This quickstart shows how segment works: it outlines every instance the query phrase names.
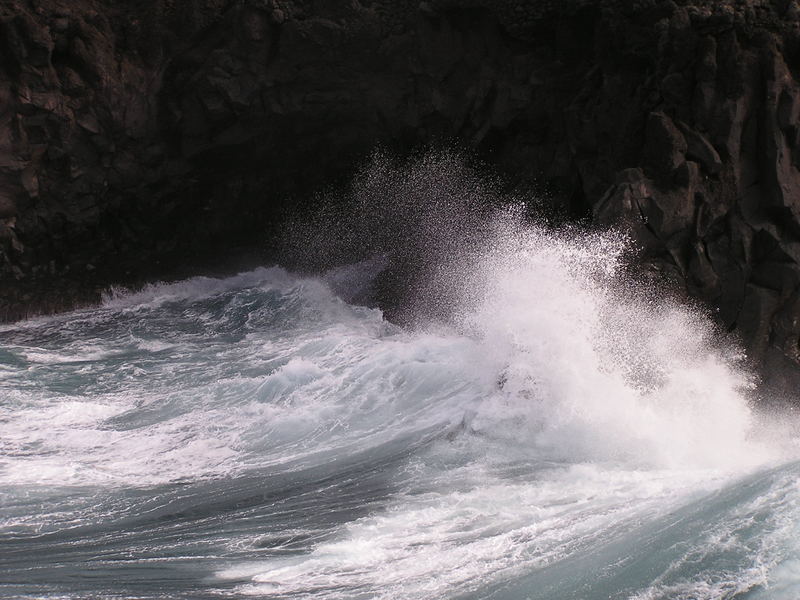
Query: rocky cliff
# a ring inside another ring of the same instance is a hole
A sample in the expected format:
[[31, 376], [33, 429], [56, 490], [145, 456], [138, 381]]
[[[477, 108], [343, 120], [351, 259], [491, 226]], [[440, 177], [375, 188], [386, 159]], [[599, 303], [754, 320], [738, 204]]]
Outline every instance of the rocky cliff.
[[102, 285], [159, 276], [173, 265], [207, 261], [216, 254], [265, 247], [277, 222], [319, 187], [342, 179], [378, 143], [402, 152], [431, 140], [459, 140], [497, 167], [512, 186], [545, 188], [554, 208], [570, 218], [588, 218], [601, 226], [622, 224], [634, 234], [649, 272], [717, 308], [721, 324], [740, 334], [752, 356], [776, 366], [800, 364], [800, 8], [795, 0], [429, 0], [149, 0], [134, 4], [121, 0], [2, 0], [0, 7], [0, 317], [11, 318], [93, 299]]

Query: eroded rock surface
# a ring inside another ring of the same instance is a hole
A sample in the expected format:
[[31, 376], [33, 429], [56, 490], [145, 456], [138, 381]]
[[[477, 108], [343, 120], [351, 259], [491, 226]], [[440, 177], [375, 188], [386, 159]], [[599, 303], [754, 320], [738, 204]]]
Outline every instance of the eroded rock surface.
[[269, 243], [270, 228], [317, 187], [345, 177], [379, 143], [402, 152], [429, 140], [456, 139], [476, 150], [518, 186], [547, 187], [554, 206], [570, 217], [591, 217], [598, 225], [626, 225], [641, 246], [649, 272], [717, 308], [720, 322], [741, 335], [752, 357], [776, 365], [800, 365], [800, 83], [800, 10], [796, 1], [606, 0], [431, 0], [424, 2], [385, 0], [152, 0], [134, 4], [120, 0], [3, 0], [0, 10], [0, 317], [12, 318], [93, 299], [101, 285], [159, 275], [166, 265]]

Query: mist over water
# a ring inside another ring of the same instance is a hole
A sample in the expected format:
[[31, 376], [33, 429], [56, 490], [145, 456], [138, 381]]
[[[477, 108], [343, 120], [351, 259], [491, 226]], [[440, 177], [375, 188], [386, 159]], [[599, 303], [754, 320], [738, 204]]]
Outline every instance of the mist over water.
[[[309, 263], [330, 262], [321, 275], [296, 275], [280, 267], [261, 268], [225, 279], [199, 278], [108, 295], [103, 306], [0, 327], [0, 595], [19, 598], [586, 598], [796, 598], [800, 593], [800, 485], [795, 423], [785, 415], [764, 415], [755, 408], [755, 379], [744, 369], [744, 357], [704, 316], [639, 286], [626, 274], [631, 248], [621, 233], [550, 229], [531, 223], [525, 211], [450, 154], [399, 164], [380, 156], [355, 179], [346, 208], [297, 225], [291, 234]], [[391, 289], [402, 295], [402, 324], [391, 323], [369, 300]]]

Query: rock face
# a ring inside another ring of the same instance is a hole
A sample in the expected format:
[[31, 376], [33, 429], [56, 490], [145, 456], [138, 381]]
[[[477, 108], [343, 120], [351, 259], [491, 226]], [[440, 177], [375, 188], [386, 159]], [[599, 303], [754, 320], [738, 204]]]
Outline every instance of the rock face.
[[555, 207], [569, 217], [590, 218], [600, 226], [624, 224], [640, 244], [648, 271], [718, 309], [720, 323], [740, 334], [753, 358], [775, 365], [800, 365], [800, 9], [796, 0], [427, 0], [145, 0], [4, 0], [0, 8], [0, 317], [10, 318], [93, 299], [99, 285], [160, 275], [170, 265], [211, 257], [225, 248], [268, 246], [270, 228], [318, 187], [344, 177], [378, 143], [402, 152], [429, 140], [456, 139], [476, 150], [518, 186], [545, 185]]

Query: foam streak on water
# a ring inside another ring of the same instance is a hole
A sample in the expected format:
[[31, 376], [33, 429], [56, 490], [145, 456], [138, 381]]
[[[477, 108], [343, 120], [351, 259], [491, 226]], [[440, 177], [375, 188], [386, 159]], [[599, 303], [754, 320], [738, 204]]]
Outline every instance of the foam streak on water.
[[558, 235], [525, 225], [511, 213], [497, 220], [488, 242], [463, 254], [439, 273], [443, 286], [456, 291], [447, 323], [403, 329], [385, 321], [380, 311], [348, 304], [329, 287], [353, 279], [357, 266], [321, 279], [297, 277], [279, 268], [261, 269], [226, 279], [199, 278], [111, 295], [98, 307], [0, 328], [0, 595], [25, 598], [509, 598], [794, 598], [800, 595], [798, 564], [800, 493], [791, 436], [778, 438], [747, 404], [751, 383], [734, 351], [724, 351], [705, 319], [675, 305], [630, 292], [619, 272], [626, 242], [613, 235]]

